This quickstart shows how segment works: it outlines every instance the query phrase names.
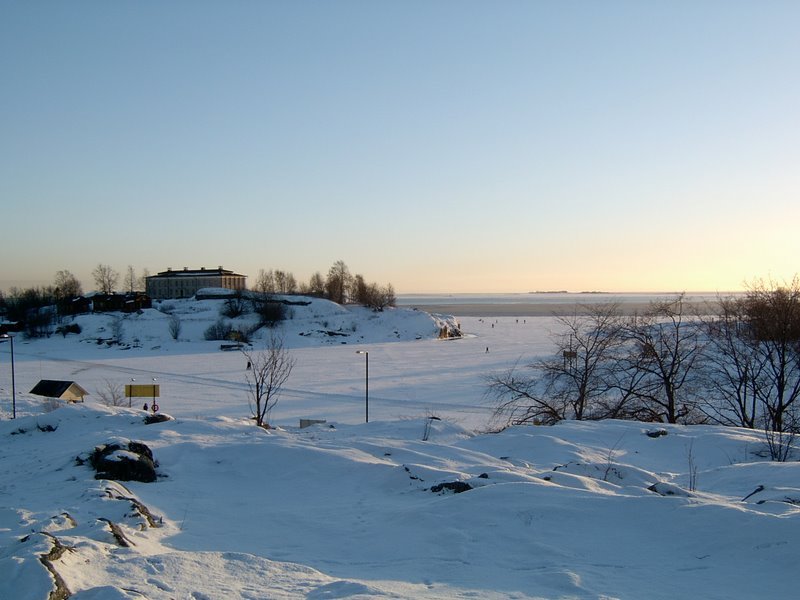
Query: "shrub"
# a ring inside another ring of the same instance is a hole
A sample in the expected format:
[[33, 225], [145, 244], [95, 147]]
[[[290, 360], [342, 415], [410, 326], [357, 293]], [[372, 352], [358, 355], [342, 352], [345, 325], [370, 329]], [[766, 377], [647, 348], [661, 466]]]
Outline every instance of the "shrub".
[[169, 332], [173, 340], [178, 341], [182, 328], [182, 324], [179, 317], [175, 314], [171, 314], [169, 317], [168, 326]]
[[277, 323], [286, 319], [287, 310], [286, 305], [279, 301], [265, 298], [256, 304], [256, 311], [259, 316], [260, 325], [270, 327], [274, 327]]
[[69, 334], [80, 334], [82, 330], [79, 324], [75, 323], [60, 326], [56, 329], [56, 333], [60, 334], [64, 337]]
[[232, 326], [227, 322], [221, 319], [218, 320], [218, 321], [207, 328], [204, 333], [204, 339], [209, 340], [228, 340], [233, 330]]
[[226, 339], [237, 342], [241, 344], [250, 344], [252, 331], [251, 329], [232, 328], [228, 335]]
[[222, 306], [220, 308], [220, 315], [232, 319], [247, 314], [247, 305], [241, 293], [239, 293], [233, 297], [226, 299]]

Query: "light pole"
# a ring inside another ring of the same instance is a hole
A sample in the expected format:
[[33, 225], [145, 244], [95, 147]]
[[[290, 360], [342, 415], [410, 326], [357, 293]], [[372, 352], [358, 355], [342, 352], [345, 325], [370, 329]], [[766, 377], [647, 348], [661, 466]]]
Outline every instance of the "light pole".
[[16, 419], [15, 384], [15, 377], [14, 354], [13, 336], [6, 333], [0, 335], [0, 342], [8, 340], [10, 343], [11, 366], [12, 382], [12, 419]]
[[365, 355], [365, 422], [368, 423], [369, 421], [369, 355], [368, 351], [357, 350], [356, 353]]

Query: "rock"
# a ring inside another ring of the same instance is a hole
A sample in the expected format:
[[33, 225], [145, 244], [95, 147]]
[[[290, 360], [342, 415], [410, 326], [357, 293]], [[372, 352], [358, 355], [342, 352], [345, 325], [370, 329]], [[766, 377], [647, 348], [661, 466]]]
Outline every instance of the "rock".
[[164, 422], [169, 421], [174, 419], [170, 416], [162, 413], [155, 413], [157, 414], [148, 415], [144, 417], [144, 423], [148, 425], [151, 424]]
[[647, 489], [662, 496], [669, 497], [682, 497], [689, 498], [693, 497], [693, 494], [673, 484], [664, 482], [657, 482], [648, 487]]
[[96, 447], [89, 457], [90, 464], [97, 471], [95, 479], [108, 479], [120, 481], [130, 481], [151, 482], [156, 481], [156, 465], [151, 451], [148, 446], [140, 442], [128, 441], [127, 444], [123, 442], [117, 442]]
[[657, 429], [646, 431], [646, 435], [651, 438], [656, 438], [668, 435], [668, 433], [666, 429], [660, 428], [661, 429]]
[[447, 482], [440, 484], [435, 485], [430, 488], [431, 492], [435, 493], [439, 493], [446, 490], [455, 493], [459, 493], [471, 490], [473, 488], [469, 483], [461, 481], [455, 481], [453, 482]]

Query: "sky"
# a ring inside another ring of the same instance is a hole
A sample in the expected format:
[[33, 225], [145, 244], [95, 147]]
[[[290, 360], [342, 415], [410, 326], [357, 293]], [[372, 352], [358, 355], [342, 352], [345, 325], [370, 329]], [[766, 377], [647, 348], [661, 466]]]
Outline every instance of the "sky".
[[94, 288], [91, 269], [105, 263], [120, 272], [225, 266], [254, 280], [260, 268], [290, 271], [300, 282], [342, 260], [368, 281], [392, 284], [398, 293], [570, 291], [736, 291], [757, 279], [790, 280], [797, 271], [800, 176], [800, 3], [792, 1], [542, 2], [219, 1], [57, 2], [3, 0], [0, 11], [0, 289], [51, 284], [58, 270], [72, 271], [88, 291]]

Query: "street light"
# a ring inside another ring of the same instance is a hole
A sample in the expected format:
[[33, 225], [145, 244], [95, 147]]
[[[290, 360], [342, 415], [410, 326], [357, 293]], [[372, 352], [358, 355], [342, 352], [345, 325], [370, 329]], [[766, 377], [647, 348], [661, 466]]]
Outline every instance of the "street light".
[[15, 398], [16, 394], [15, 389], [15, 377], [13, 336], [5, 333], [0, 336], [0, 342], [3, 342], [7, 340], [10, 342], [11, 368], [12, 380], [12, 419], [16, 419], [16, 405]]
[[369, 358], [368, 360], [369, 355], [368, 351], [357, 350], [355, 354], [361, 354], [365, 355], [365, 422], [368, 423], [369, 421]]

